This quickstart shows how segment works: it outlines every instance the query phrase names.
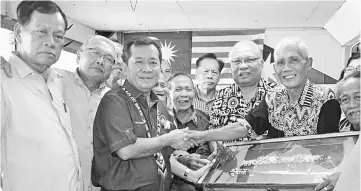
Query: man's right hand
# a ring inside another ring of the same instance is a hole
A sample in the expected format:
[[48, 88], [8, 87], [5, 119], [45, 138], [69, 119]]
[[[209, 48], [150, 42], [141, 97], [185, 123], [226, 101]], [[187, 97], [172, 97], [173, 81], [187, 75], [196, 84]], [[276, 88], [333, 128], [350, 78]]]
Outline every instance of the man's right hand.
[[175, 149], [181, 150], [185, 150], [185, 151], [192, 147], [197, 146], [187, 138], [187, 132], [188, 128], [184, 128], [186, 129], [178, 129], [168, 132], [170, 133], [165, 134], [166, 137], [165, 138], [169, 146], [170, 146]]
[[5, 71], [5, 73], [8, 77], [12, 78], [12, 73], [10, 63], [5, 60], [2, 56], [0, 56], [1, 60], [1, 69]]

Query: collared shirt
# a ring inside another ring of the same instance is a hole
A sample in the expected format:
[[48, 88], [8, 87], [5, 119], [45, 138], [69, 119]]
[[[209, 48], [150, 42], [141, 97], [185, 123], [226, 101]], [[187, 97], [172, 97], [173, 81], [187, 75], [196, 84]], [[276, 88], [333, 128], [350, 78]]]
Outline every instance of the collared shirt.
[[272, 138], [305, 135], [323, 134], [324, 133], [338, 132], [338, 126], [341, 114], [340, 106], [335, 97], [334, 93], [330, 88], [313, 84], [308, 79], [302, 93], [298, 101], [291, 104], [290, 103], [288, 92], [284, 86], [278, 86], [272, 91], [268, 92], [264, 99], [259, 106], [250, 112], [246, 119], [256, 133], [261, 134], [268, 130], [268, 136]]
[[212, 100], [206, 101], [200, 96], [198, 85], [196, 85], [195, 88], [195, 97], [193, 105], [195, 109], [202, 111], [208, 115], [210, 114], [210, 109], [211, 111], [212, 104], [216, 97], [217, 92], [215, 90], [214, 95], [214, 96]]
[[[161, 178], [158, 174], [158, 169], [154, 155], [135, 159], [123, 160], [117, 156], [116, 151], [121, 149], [136, 142], [137, 138], [147, 138], [146, 129], [142, 119], [138, 110], [133, 102], [120, 86], [106, 93], [99, 105], [94, 122], [94, 126], [93, 130], [94, 134], [93, 140], [94, 156], [92, 167], [92, 183], [108, 190], [132, 190], [143, 187], [149, 188], [149, 190], [159, 190], [160, 182]], [[150, 108], [142, 93], [126, 80], [124, 87], [136, 100], [144, 114], [145, 119], [150, 131], [152, 137], [157, 136], [157, 122], [161, 125], [162, 132], [165, 133], [175, 128], [173, 124], [173, 119], [170, 115], [167, 108], [161, 103], [153, 92], [150, 93], [151, 104]], [[169, 160], [171, 149], [165, 146], [161, 151], [165, 160], [166, 168], [168, 172], [165, 179], [165, 190], [169, 190], [171, 178], [171, 172]], [[159, 121], [157, 121], [157, 107], [159, 112]]]
[[[241, 119], [244, 119], [246, 115], [250, 112], [250, 110], [258, 106], [262, 99], [263, 99], [267, 92], [274, 88], [277, 85], [274, 83], [270, 83], [261, 78], [258, 84], [257, 90], [255, 95], [247, 104], [242, 95], [241, 89], [237, 84], [233, 84], [226, 88], [222, 89], [217, 93], [216, 100], [213, 102], [212, 109], [210, 116], [210, 121], [211, 125], [210, 128], [218, 128], [222, 127], [231, 123], [235, 123]], [[248, 137], [242, 139], [236, 140], [240, 141], [252, 139], [249, 135]], [[228, 141], [224, 143], [227, 144], [235, 141]]]
[[101, 99], [107, 91], [111, 90], [103, 83], [99, 87], [99, 88], [91, 92], [89, 90], [84, 84], [78, 73], [78, 68], [75, 73], [63, 70], [57, 70], [65, 76], [62, 79], [64, 99], [68, 106], [70, 110], [72, 127], [73, 127], [73, 133], [76, 141], [78, 145], [81, 165], [84, 183], [84, 191], [95, 191], [101, 189], [94, 187], [91, 183], [91, 170], [93, 155], [93, 125], [96, 112]]
[[348, 118], [345, 118], [341, 120], [339, 126], [339, 131], [341, 132], [356, 131], [357, 131], [353, 126], [347, 119]]
[[[179, 119], [175, 117], [176, 127], [179, 129], [189, 128], [189, 130], [202, 131], [208, 130], [209, 124], [209, 116], [205, 113], [202, 111], [195, 109], [194, 109], [192, 114], [190, 118], [186, 121], [182, 123]], [[200, 147], [193, 147], [195, 148], [191, 148], [186, 152], [191, 153], [196, 153], [199, 148]], [[173, 115], [176, 116], [176, 113], [174, 109], [173, 110]]]
[[3, 189], [15, 191], [33, 190], [40, 191], [74, 191], [80, 189], [81, 179], [81, 174], [78, 151], [77, 145], [72, 133], [69, 109], [63, 99], [61, 84], [61, 75], [51, 68], [48, 69], [48, 77], [46, 83], [43, 77], [34, 71], [16, 55], [11, 55], [9, 62], [11, 65], [13, 77], [9, 78], [2, 70], [1, 97], [1, 127], [2, 131], [1, 140], [1, 144], [3, 180]]

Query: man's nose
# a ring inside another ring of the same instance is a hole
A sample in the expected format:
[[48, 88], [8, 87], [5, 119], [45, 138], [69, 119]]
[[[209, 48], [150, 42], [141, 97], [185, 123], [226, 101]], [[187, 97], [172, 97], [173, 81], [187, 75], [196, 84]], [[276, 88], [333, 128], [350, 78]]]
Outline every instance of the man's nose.
[[44, 45], [48, 47], [53, 49], [54, 47], [55, 49], [55, 44], [54, 37], [52, 35], [48, 34], [46, 37], [46, 39], [44, 43]]

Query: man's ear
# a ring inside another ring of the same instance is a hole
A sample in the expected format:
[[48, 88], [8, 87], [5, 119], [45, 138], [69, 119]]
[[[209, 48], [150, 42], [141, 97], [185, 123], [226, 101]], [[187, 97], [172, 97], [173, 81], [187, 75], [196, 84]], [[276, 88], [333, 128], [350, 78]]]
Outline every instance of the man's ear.
[[308, 69], [312, 69], [313, 59], [314, 58], [310, 57], [308, 59], [307, 65]]
[[259, 63], [263, 70], [264, 62], [264, 61], [261, 57], [260, 59], [260, 63]]
[[79, 64], [80, 59], [81, 55], [80, 56], [80, 51], [78, 49], [77, 53], [76, 62]]
[[23, 27], [18, 23], [16, 23], [14, 27], [14, 36], [17, 43], [21, 43], [22, 42], [21, 37], [21, 35], [20, 34], [23, 29]]

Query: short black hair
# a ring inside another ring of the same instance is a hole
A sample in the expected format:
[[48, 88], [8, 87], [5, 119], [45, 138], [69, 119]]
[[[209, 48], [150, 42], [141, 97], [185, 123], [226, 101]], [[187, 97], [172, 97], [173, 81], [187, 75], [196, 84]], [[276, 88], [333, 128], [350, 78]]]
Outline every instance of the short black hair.
[[345, 68], [344, 68], [341, 72], [339, 79], [339, 81], [343, 79], [344, 77], [345, 69], [347, 67], [348, 67], [352, 60], [360, 59], [360, 53], [354, 53], [348, 60], [348, 61]]
[[16, 13], [17, 12], [18, 23], [24, 26], [30, 22], [32, 13], [35, 11], [37, 11], [43, 14], [53, 14], [59, 12], [63, 18], [65, 23], [65, 30], [69, 29], [68, 28], [68, 22], [66, 16], [61, 9], [57, 4], [51, 1], [22, 1], [17, 7]]
[[208, 58], [209, 59], [213, 59], [217, 61], [219, 65], [219, 72], [221, 72], [224, 67], [224, 62], [221, 60], [216, 58], [218, 57], [213, 53], [208, 53], [206, 54], [205, 54], [198, 58], [196, 62], [196, 66], [197, 70], [200, 65], [200, 62], [204, 59]]
[[123, 50], [122, 56], [121, 56], [124, 63], [125, 63], [128, 65], [129, 58], [133, 55], [131, 55], [131, 50], [132, 45], [136, 46], [153, 45], [157, 48], [159, 55], [159, 60], [161, 63], [162, 59], [162, 55], [161, 48], [160, 44], [156, 41], [155, 41], [148, 37], [137, 37], [130, 40], [124, 45]]
[[194, 84], [192, 79], [190, 75], [186, 73], [182, 72], [178, 72], [180, 73], [177, 73], [171, 76], [168, 80], [169, 89], [171, 89], [171, 83], [173, 80], [175, 78], [179, 76], [184, 76], [188, 77], [191, 81], [192, 83], [192, 87], [194, 87]]

